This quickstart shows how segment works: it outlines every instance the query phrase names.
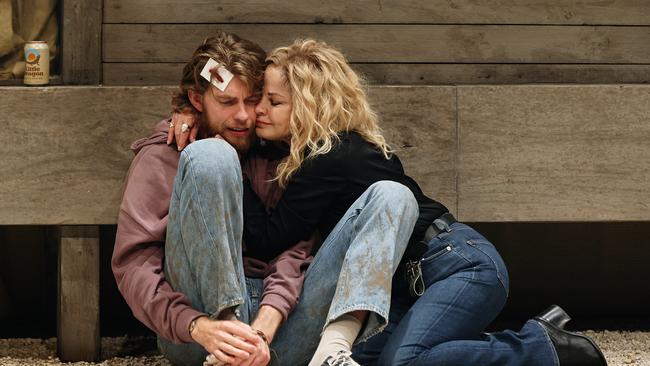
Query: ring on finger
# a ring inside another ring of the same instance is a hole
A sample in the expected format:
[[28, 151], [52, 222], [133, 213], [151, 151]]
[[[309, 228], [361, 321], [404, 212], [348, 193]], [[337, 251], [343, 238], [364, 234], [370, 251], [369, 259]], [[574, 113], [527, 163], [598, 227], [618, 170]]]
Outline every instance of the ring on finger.
[[188, 125], [190, 124], [184, 123], [181, 126], [181, 132], [184, 133], [188, 132], [191, 128], [192, 126]]
[[169, 128], [173, 128], [174, 127], [174, 123], [173, 122], [169, 122]]

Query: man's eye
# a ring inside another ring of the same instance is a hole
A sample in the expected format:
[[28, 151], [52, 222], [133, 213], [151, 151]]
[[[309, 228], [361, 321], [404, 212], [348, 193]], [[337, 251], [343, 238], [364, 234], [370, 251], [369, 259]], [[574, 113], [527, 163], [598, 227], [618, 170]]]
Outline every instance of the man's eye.
[[232, 100], [228, 100], [226, 101], [221, 101], [221, 104], [229, 106], [236, 104], [236, 101]]

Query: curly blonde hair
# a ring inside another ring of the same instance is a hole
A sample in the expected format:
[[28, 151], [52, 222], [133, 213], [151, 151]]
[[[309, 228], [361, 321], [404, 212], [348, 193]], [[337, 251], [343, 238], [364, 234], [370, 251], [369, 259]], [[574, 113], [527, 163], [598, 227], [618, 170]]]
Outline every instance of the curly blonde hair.
[[247, 87], [255, 94], [261, 93], [265, 64], [266, 52], [258, 45], [229, 32], [219, 31], [213, 36], [205, 39], [194, 52], [191, 58], [184, 66], [182, 78], [179, 85], [179, 89], [172, 95], [172, 106], [173, 112], [191, 111], [196, 113], [189, 99], [188, 90], [193, 90], [200, 94], [204, 93], [210, 84], [200, 74], [207, 61], [212, 58], [242, 80]]
[[266, 60], [268, 65], [279, 67], [291, 92], [292, 108], [289, 125], [291, 136], [289, 154], [278, 167], [276, 178], [281, 186], [285, 187], [290, 178], [300, 167], [304, 160], [328, 153], [340, 139], [339, 133], [353, 131], [359, 133], [364, 139], [377, 147], [388, 160], [391, 151], [381, 132], [376, 114], [371, 108], [367, 100], [365, 81], [351, 69], [342, 53], [324, 42], [310, 39], [298, 39], [288, 46], [277, 48], [270, 53]]

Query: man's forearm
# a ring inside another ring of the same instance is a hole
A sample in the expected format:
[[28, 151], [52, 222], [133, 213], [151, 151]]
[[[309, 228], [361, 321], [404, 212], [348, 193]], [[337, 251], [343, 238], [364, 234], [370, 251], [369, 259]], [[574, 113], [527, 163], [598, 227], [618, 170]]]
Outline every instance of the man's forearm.
[[282, 313], [273, 307], [268, 305], [262, 305], [259, 310], [256, 318], [251, 325], [251, 327], [264, 333], [268, 339], [269, 344], [273, 340], [274, 336], [279, 328], [282, 322], [283, 318]]

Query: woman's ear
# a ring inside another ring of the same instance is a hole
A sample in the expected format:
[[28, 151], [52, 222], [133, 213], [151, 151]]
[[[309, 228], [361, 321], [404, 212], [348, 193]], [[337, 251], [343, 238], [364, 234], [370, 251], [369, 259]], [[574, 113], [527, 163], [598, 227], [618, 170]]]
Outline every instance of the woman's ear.
[[199, 93], [192, 89], [188, 89], [188, 96], [191, 103], [194, 108], [199, 112], [203, 112], [202, 94]]

